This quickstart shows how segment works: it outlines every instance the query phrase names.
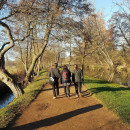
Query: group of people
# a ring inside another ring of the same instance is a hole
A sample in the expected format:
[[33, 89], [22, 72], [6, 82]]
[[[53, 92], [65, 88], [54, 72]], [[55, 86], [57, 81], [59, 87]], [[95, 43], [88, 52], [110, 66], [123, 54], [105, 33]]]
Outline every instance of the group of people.
[[[72, 73], [71, 75], [71, 73], [67, 66], [65, 65], [64, 65], [61, 73], [57, 67], [58, 67], [58, 64], [56, 63], [55, 62], [53, 66], [49, 72], [49, 78], [52, 78], [53, 79], [53, 83], [52, 81], [51, 83], [53, 90], [53, 98], [55, 99], [59, 94], [59, 80], [60, 78], [60, 82], [64, 87], [64, 92], [66, 97], [70, 97], [70, 91], [71, 81], [72, 83], [73, 82], [75, 87], [76, 97], [80, 97], [82, 96], [81, 93], [82, 86], [83, 76], [82, 71], [80, 68], [79, 69], [77, 64], [74, 65], [74, 69]], [[70, 80], [72, 79], [72, 81]]]

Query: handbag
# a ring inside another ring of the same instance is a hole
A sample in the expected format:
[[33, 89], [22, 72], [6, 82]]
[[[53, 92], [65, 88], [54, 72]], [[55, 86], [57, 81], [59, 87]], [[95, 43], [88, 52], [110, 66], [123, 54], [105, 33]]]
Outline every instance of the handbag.
[[49, 82], [51, 85], [54, 84], [54, 78], [53, 77], [49, 77]]
[[51, 77], [49, 77], [49, 84], [53, 85], [54, 83], [54, 77], [53, 79], [52, 74], [51, 72]]

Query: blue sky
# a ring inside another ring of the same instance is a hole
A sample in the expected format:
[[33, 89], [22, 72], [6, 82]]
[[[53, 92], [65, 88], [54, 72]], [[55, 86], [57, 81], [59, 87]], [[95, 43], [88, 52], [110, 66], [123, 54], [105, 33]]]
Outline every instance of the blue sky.
[[118, 2], [121, 0], [93, 0], [95, 1], [94, 4], [97, 12], [98, 11], [103, 11], [105, 18], [106, 22], [107, 21], [111, 18], [112, 14], [117, 8], [114, 6], [113, 1], [118, 1]]

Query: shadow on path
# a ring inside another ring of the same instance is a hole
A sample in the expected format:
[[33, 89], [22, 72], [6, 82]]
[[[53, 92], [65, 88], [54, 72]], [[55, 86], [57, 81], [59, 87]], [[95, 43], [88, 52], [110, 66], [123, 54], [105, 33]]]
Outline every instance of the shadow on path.
[[82, 91], [82, 97], [89, 97], [93, 95], [93, 93], [90, 93], [88, 90], [88, 89], [84, 91]]
[[86, 107], [74, 110], [75, 111], [72, 111], [59, 115], [45, 119], [38, 121], [23, 125], [12, 128], [9, 128], [9, 130], [33, 130], [41, 127], [50, 126], [57, 123], [64, 121], [75, 116], [86, 113], [87, 112], [88, 112], [104, 107], [100, 104], [96, 104], [96, 105]]
[[106, 81], [102, 80], [92, 79], [86, 79], [83, 81], [87, 84], [91, 83], [102, 84], [111, 84], [111, 82]]
[[45, 79], [49, 79], [47, 78], [43, 78], [35, 80], [36, 81], [44, 80]]

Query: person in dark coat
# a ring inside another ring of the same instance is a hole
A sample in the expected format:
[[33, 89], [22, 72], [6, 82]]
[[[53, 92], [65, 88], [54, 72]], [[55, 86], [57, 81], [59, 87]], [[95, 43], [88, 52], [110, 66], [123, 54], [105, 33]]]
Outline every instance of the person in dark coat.
[[[70, 89], [71, 81], [70, 76], [71, 78], [71, 73], [67, 66], [65, 65], [64, 65], [61, 75], [61, 84], [63, 84], [64, 88], [64, 92], [66, 97], [70, 97]], [[67, 92], [66, 90], [67, 88]]]
[[[53, 89], [53, 99], [57, 98], [55, 97], [59, 95], [59, 86], [58, 81], [61, 76], [60, 72], [57, 67], [59, 65], [56, 63], [55, 62], [52, 69], [51, 67], [51, 70], [49, 72], [49, 79], [51, 76], [54, 80], [54, 82], [55, 83], [51, 84]], [[56, 92], [55, 90], [56, 88]]]
[[82, 71], [79, 67], [78, 69], [78, 65], [76, 64], [75, 63], [74, 68], [72, 75], [72, 82], [74, 82], [76, 94], [76, 97], [79, 97], [79, 95], [82, 96], [81, 94], [82, 90], [80, 89], [82, 89], [82, 85], [83, 77]]

